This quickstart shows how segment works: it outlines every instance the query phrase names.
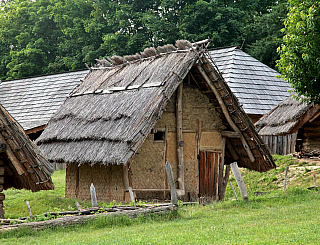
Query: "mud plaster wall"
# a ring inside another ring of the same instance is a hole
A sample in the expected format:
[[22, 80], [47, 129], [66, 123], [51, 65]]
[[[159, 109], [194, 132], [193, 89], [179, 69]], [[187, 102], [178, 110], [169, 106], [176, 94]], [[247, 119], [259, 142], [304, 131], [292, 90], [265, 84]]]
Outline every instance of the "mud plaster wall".
[[119, 202], [124, 200], [124, 195], [123, 166], [102, 166], [97, 164], [92, 167], [86, 164], [79, 167], [75, 164], [67, 164], [66, 173], [66, 179], [65, 196], [69, 198], [79, 198], [85, 200], [91, 200], [90, 191], [90, 186], [92, 182], [95, 187], [97, 198], [97, 200], [102, 201], [106, 201], [110, 202], [114, 200]]
[[[184, 84], [183, 93], [183, 138], [184, 144], [185, 184], [186, 196], [188, 192], [195, 196], [198, 192], [198, 172], [197, 149], [197, 140], [198, 120], [201, 120], [201, 133], [200, 148], [209, 149], [221, 149], [221, 140], [220, 133], [224, 128], [222, 121], [218, 113], [210, 102], [208, 98], [200, 92], [197, 88], [187, 87]], [[161, 118], [157, 123], [155, 127], [156, 130], [163, 130], [167, 128], [168, 131], [165, 151], [165, 141], [154, 142], [153, 134], [150, 134], [136, 155], [131, 163], [130, 172], [130, 184], [133, 189], [168, 189], [168, 187], [164, 165], [168, 160], [172, 167], [175, 180], [178, 178], [177, 172], [178, 168], [177, 157], [176, 122], [176, 94], [174, 94], [167, 106]], [[136, 192], [138, 198], [163, 198], [163, 191], [161, 192]]]

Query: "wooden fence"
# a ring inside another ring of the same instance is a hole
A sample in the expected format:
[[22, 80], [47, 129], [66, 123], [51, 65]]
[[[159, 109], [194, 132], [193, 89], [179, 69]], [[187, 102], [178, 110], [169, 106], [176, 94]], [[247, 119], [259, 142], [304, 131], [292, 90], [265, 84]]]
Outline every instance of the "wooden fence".
[[271, 154], [286, 155], [295, 152], [295, 148], [297, 136], [296, 132], [292, 134], [286, 135], [277, 135], [265, 136], [261, 136], [261, 137], [270, 150]]

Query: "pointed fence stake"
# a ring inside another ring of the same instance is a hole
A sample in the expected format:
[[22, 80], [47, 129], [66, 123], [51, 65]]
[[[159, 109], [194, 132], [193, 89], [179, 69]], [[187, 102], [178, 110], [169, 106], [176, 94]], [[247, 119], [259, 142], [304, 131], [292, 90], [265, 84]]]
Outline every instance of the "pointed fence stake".
[[231, 168], [237, 183], [240, 190], [241, 195], [243, 200], [247, 201], [249, 200], [247, 190], [245, 186], [244, 182], [238, 167], [237, 162], [235, 162], [230, 164]]
[[33, 219], [33, 214], [32, 216], [31, 208], [29, 202], [30, 201], [26, 201], [26, 203], [29, 214], [30, 219]]
[[95, 188], [93, 184], [94, 183], [91, 183], [90, 190], [91, 197], [92, 207], [98, 207], [97, 201]]
[[169, 184], [170, 188], [171, 196], [171, 200], [172, 204], [177, 205], [178, 205], [178, 202], [176, 189], [174, 181], [173, 172], [172, 173], [172, 168], [169, 162], [167, 161], [165, 165], [166, 170]]
[[77, 208], [78, 211], [82, 210], [81, 209], [81, 207], [78, 201], [76, 201], [75, 204]]
[[286, 188], [287, 176], [289, 168], [289, 166], [287, 166], [285, 170], [284, 183], [284, 191], [286, 191]]
[[131, 201], [135, 203], [135, 199], [134, 194], [132, 188], [133, 187], [130, 187], [128, 188], [129, 192]]

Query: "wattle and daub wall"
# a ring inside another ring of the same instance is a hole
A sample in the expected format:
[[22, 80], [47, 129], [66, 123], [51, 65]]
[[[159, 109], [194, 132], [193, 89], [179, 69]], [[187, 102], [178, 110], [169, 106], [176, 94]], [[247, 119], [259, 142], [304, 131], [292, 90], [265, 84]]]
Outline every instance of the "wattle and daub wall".
[[[197, 142], [199, 123], [201, 128], [200, 146], [200, 150], [221, 150], [221, 138], [220, 133], [224, 128], [220, 116], [206, 95], [202, 94], [195, 86], [184, 84], [182, 101], [183, 107], [183, 128], [184, 154], [185, 190], [186, 198], [196, 197], [198, 193], [198, 179]], [[176, 137], [176, 92], [170, 100], [161, 118], [156, 124], [153, 131], [156, 132], [162, 132], [167, 131], [167, 138], [161, 137], [157, 139], [154, 133], [150, 134], [129, 164], [129, 180], [130, 186], [134, 189], [169, 189], [166, 176], [165, 167], [166, 160], [171, 164], [173, 170], [175, 181], [178, 177], [177, 138]], [[82, 165], [78, 168], [76, 164], [67, 164], [66, 197], [86, 199], [90, 199], [90, 193], [89, 189], [92, 182], [95, 186], [98, 200], [109, 201], [124, 201], [125, 194], [124, 189], [123, 166], [100, 166], [97, 164], [92, 167], [86, 164]], [[170, 193], [161, 191], [134, 191], [137, 198], [162, 198]]]

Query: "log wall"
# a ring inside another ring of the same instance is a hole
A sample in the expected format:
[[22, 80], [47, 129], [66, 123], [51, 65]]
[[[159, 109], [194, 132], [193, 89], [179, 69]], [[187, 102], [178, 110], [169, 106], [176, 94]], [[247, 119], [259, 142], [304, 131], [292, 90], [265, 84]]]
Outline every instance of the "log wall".
[[301, 134], [302, 136], [302, 150], [305, 151], [320, 151], [320, 118], [318, 118], [314, 120], [314, 121], [306, 123], [303, 127]]

